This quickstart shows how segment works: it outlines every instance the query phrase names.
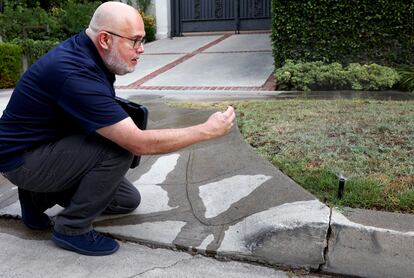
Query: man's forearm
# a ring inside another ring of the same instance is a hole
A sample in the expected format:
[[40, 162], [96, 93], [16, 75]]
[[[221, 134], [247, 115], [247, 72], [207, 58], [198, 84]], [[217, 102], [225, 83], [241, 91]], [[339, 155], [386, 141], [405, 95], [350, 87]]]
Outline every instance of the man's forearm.
[[199, 142], [201, 142], [210, 139], [211, 137], [204, 129], [202, 124], [185, 128], [173, 129], [164, 129], [148, 130], [140, 131], [140, 140], [133, 143], [133, 153], [137, 155], [141, 155], [160, 154], [166, 153], [173, 152]]

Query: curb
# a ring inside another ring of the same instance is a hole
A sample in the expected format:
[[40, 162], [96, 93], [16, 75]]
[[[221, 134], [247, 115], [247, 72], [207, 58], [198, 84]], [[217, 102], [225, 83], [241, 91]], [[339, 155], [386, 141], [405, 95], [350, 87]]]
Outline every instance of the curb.
[[350, 221], [336, 210], [333, 208], [330, 227], [331, 231], [328, 243], [328, 250], [326, 256], [326, 264], [322, 266], [322, 270], [332, 273], [352, 275], [364, 277], [412, 277], [414, 270], [413, 260], [414, 254], [414, 231], [403, 232], [358, 224]]

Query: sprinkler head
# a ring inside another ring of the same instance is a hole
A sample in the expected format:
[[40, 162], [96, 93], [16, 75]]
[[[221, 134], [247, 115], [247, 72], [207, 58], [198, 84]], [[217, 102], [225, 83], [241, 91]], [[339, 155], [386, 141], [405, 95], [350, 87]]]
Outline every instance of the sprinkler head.
[[338, 188], [338, 196], [337, 194], [338, 199], [342, 199], [344, 191], [345, 181], [345, 179], [342, 175], [339, 179]]

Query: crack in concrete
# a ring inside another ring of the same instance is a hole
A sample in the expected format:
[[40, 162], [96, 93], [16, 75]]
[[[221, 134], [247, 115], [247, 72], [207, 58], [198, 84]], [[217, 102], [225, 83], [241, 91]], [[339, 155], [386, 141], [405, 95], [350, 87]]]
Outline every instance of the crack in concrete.
[[332, 220], [332, 214], [333, 210], [334, 209], [330, 208], [330, 213], [329, 218], [328, 227], [326, 235], [326, 245], [323, 251], [323, 263], [320, 264], [318, 268], [319, 273], [320, 272], [322, 271], [322, 267], [327, 263], [327, 259], [329, 248], [329, 243], [332, 232], [331, 222]]
[[150, 272], [156, 270], [163, 270], [168, 269], [174, 267], [180, 263], [192, 260], [195, 258], [193, 257], [192, 257], [188, 259], [182, 259], [172, 264], [165, 266], [156, 266], [134, 275], [128, 277], [126, 278], [131, 278], [138, 277], [142, 275]]
[[185, 179], [186, 178], [185, 184], [186, 196], [188, 203], [189, 203], [191, 212], [195, 219], [204, 225], [209, 226], [208, 223], [203, 222], [196, 214], [194, 210], [194, 208], [189, 195], [189, 191], [188, 189], [189, 185], [188, 178], [189, 172], [191, 168], [193, 156], [193, 151], [191, 151], [190, 150], [189, 155], [187, 162], [186, 173]]
[[187, 163], [186, 172], [186, 179], [185, 183], [186, 187], [186, 197], [188, 202], [190, 206], [191, 212], [195, 219], [205, 226], [214, 227], [218, 227], [227, 226], [236, 223], [240, 222], [243, 219], [256, 213], [258, 212], [253, 212], [250, 214], [231, 220], [231, 221], [219, 224], [211, 224], [205, 221], [199, 217], [198, 216], [194, 209], [193, 204], [191, 200], [188, 187], [189, 187], [188, 177], [190, 169], [192, 162], [193, 155], [193, 151], [190, 151], [189, 158]]
[[[206, 226], [213, 227], [220, 227], [229, 226], [233, 224], [238, 223], [244, 219], [250, 216], [263, 211], [267, 210], [268, 209], [264, 209], [259, 211], [254, 211], [248, 214], [242, 216], [238, 218], [230, 220], [230, 221], [218, 224], [212, 224], [207, 222], [199, 217], [195, 211], [194, 208], [193, 204], [190, 197], [189, 190], [189, 181], [188, 183], [189, 177], [188, 178], [189, 174], [191, 168], [193, 156], [193, 151], [190, 151], [186, 169], [186, 179], [185, 183], [186, 197], [190, 207], [192, 215], [194, 216], [194, 218], [202, 224]], [[221, 175], [226, 177], [226, 174]]]

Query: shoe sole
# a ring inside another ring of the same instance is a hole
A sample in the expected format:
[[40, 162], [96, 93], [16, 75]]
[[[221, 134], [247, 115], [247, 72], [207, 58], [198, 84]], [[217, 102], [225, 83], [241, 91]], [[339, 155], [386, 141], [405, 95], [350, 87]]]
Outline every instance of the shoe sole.
[[116, 245], [114, 249], [103, 251], [90, 251], [82, 249], [79, 248], [69, 243], [68, 242], [56, 237], [55, 235], [52, 235], [52, 240], [55, 244], [61, 248], [75, 252], [83, 255], [94, 256], [101, 256], [113, 254], [115, 252], [119, 249], [119, 244]]

